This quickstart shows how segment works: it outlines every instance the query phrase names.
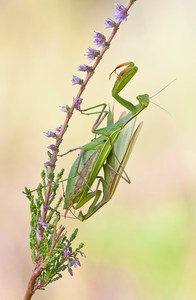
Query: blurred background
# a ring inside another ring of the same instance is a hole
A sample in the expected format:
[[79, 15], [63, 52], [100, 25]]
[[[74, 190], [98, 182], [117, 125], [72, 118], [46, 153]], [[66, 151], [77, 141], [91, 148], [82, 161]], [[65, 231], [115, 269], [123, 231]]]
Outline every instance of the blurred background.
[[[139, 67], [138, 73], [122, 93], [126, 99], [132, 100], [139, 94], [147, 93], [152, 95], [161, 89], [173, 79], [177, 79], [174, 83], [152, 100], [169, 111], [172, 116], [152, 104], [138, 117], [138, 121], [144, 121], [143, 128], [126, 169], [131, 181], [131, 185], [121, 181], [113, 199], [88, 221], [81, 223], [75, 219], [64, 224], [70, 234], [75, 227], [80, 228], [76, 243], [84, 242], [87, 259], [81, 259], [82, 267], [75, 269], [73, 279], [66, 271], [62, 280], [47, 287], [46, 292], [38, 291], [33, 298], [37, 300], [50, 299], [88, 300], [92, 299], [117, 300], [196, 300], [196, 220], [196, 205], [195, 201], [196, 189], [196, 129], [196, 91], [195, 87], [196, 51], [196, 36], [195, 1], [170, 0], [160, 1], [136, 1], [130, 12], [128, 21], [123, 23], [109, 50], [106, 54], [84, 94], [83, 109], [104, 102], [112, 104], [111, 90], [115, 79], [108, 81], [109, 73], [120, 63], [131, 60]], [[29, 204], [22, 193], [24, 186], [35, 188], [40, 180], [39, 175], [47, 158], [46, 148], [51, 141], [44, 137], [43, 131], [53, 130], [62, 123], [65, 115], [59, 111], [59, 106], [72, 103], [72, 98], [76, 96], [77, 88], [71, 84], [72, 75], [82, 76], [77, 71], [78, 65], [89, 63], [84, 55], [89, 46], [93, 46], [94, 31], [99, 31], [109, 36], [111, 29], [105, 29], [104, 20], [109, 17], [113, 19], [114, 5], [113, 0], [74, 0], [38, 1], [12, 0], [8, 1], [0, 0], [0, 96], [1, 166], [0, 170], [1, 190], [1, 213], [0, 218], [1, 238], [0, 299], [22, 299], [31, 273], [32, 267], [28, 245], [29, 223]], [[89, 132], [96, 116], [87, 117], [75, 112], [63, 145], [63, 151], [84, 144], [93, 136]], [[67, 172], [77, 154], [75, 153], [61, 160], [61, 165]], [[116, 118], [124, 109], [115, 102]], [[129, 1], [122, 1], [126, 6]]]

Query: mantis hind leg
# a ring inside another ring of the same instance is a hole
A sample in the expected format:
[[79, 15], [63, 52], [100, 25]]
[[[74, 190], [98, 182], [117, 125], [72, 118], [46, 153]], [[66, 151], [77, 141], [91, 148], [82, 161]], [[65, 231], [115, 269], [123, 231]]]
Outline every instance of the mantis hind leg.
[[[99, 188], [101, 182], [104, 187], [105, 183], [104, 179], [100, 176], [101, 177], [96, 177], [99, 178], [96, 190], [92, 193], [95, 198], [94, 200], [88, 209], [87, 213], [85, 214], [84, 215], [82, 211], [79, 212], [78, 217], [79, 220], [83, 221], [91, 217], [102, 205], [100, 207], [100, 205], [102, 201], [99, 202], [98, 201], [100, 197], [102, 192]], [[97, 201], [98, 203], [97, 205]]]
[[92, 193], [92, 196], [89, 200], [88, 198], [88, 202], [94, 195], [95, 197], [95, 198], [93, 202], [90, 206], [86, 214], [83, 214], [82, 210], [81, 212], [81, 209], [78, 215], [78, 219], [81, 221], [83, 221], [87, 219], [93, 215], [96, 211], [95, 208], [96, 204], [98, 201], [102, 192], [101, 190], [98, 190]]

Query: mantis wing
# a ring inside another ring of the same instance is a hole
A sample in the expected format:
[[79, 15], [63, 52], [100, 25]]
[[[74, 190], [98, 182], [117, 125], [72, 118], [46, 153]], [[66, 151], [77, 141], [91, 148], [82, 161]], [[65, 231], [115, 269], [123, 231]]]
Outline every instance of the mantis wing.
[[[119, 137], [114, 145], [113, 149], [107, 159], [107, 163], [104, 166], [104, 176], [106, 183], [105, 195], [106, 194], [107, 194], [106, 199], [107, 197], [106, 202], [110, 200], [112, 197], [117, 187], [121, 177], [123, 177], [123, 172], [126, 175], [125, 171], [124, 171], [127, 163], [136, 141], [142, 127], [143, 123], [139, 124], [135, 131], [134, 132], [135, 121], [136, 123], [136, 118], [132, 120], [121, 130]], [[128, 181], [127, 179], [128, 183], [130, 183], [129, 179]]]

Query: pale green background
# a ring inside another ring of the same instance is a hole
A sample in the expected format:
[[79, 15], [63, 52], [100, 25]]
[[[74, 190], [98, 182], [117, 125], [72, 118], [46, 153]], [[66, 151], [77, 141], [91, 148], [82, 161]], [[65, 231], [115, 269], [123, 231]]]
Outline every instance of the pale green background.
[[[196, 98], [195, 79], [196, 61], [195, 57], [196, 45], [196, 6], [195, 1], [170, 0], [160, 1], [155, 0], [143, 1], [138, 0], [132, 8], [127, 22], [122, 25], [115, 39], [84, 94], [84, 107], [95, 105], [101, 101], [112, 104], [111, 90], [114, 80], [109, 82], [108, 75], [117, 64], [132, 59], [139, 68], [139, 72], [122, 93], [129, 100], [142, 93], [154, 94], [174, 78], [178, 80], [152, 100], [171, 112], [172, 117], [152, 104], [138, 119], [145, 122], [143, 129], [126, 170], [132, 182], [130, 186], [122, 181], [112, 201], [87, 222], [82, 224], [73, 220], [66, 225], [69, 232], [77, 225], [80, 229], [77, 242], [84, 241], [87, 259], [82, 259], [82, 267], [75, 270], [73, 279], [66, 272], [63, 279], [47, 288], [45, 292], [37, 292], [33, 299], [106, 300], [196, 300], [196, 239], [195, 204], [196, 150], [195, 125]], [[105, 30], [103, 22], [108, 17], [113, 17], [113, 0], [102, 1], [36, 0], [0, 0], [0, 85], [1, 175], [1, 217], [0, 221], [1, 237], [0, 299], [22, 299], [32, 268], [28, 246], [29, 222], [29, 210], [28, 203], [22, 194], [23, 186], [35, 187], [39, 180], [39, 174], [46, 159], [46, 147], [50, 141], [43, 136], [42, 132], [56, 127], [63, 122], [64, 114], [58, 111], [60, 105], [70, 104], [77, 91], [77, 87], [72, 87], [71, 80], [73, 74], [77, 75], [77, 66], [87, 62], [85, 55], [87, 47], [92, 46], [94, 31], [101, 31], [109, 36], [110, 30]], [[94, 117], [88, 118], [75, 113], [70, 124], [70, 129], [64, 140], [64, 150], [85, 143], [91, 138], [89, 133]], [[68, 170], [77, 153], [62, 160], [62, 166]], [[124, 109], [119, 104], [115, 103], [116, 116]]]

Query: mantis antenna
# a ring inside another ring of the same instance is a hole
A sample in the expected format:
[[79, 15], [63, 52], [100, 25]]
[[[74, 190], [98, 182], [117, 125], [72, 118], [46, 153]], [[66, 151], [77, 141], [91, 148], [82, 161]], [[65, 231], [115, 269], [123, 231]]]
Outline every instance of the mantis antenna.
[[169, 86], [175, 81], [178, 79], [176, 78], [174, 79], [165, 86], [160, 90], [156, 93], [149, 98], [152, 98], [156, 96], [164, 90]]
[[[160, 90], [156, 93], [150, 97], [150, 99], [158, 95], [159, 94], [169, 86], [175, 81], [178, 80], [176, 78], [174, 79], [165, 86]], [[150, 101], [151, 103], [158, 107], [166, 112], [172, 117], [172, 115], [168, 112], [170, 111], [168, 111], [161, 106], [156, 103], [152, 101]]]

